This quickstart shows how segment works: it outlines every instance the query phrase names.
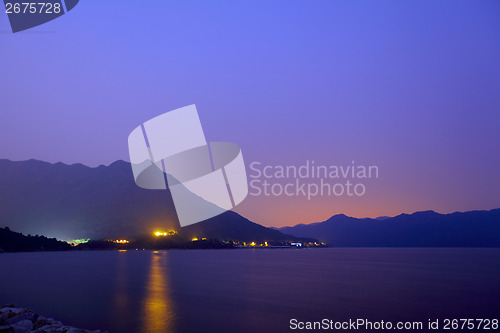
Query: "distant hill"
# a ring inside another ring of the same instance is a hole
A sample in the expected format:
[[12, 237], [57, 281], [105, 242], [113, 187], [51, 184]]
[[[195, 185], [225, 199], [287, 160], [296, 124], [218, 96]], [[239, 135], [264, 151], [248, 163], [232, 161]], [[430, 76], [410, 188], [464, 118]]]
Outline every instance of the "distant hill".
[[291, 227], [279, 228], [281, 232], [299, 237], [308, 237], [315, 238], [332, 246], [347, 247], [500, 247], [500, 208], [489, 211], [472, 211], [463, 213], [439, 214], [433, 211], [424, 211], [411, 214], [402, 214], [392, 218], [374, 219], [358, 219], [341, 214], [333, 216], [324, 222], [309, 224], [302, 224]]
[[[16, 162], [0, 159], [0, 226], [8, 226], [23, 233], [40, 234], [65, 240], [84, 238], [98, 239], [103, 238], [132, 238], [143, 235], [149, 235], [158, 230], [180, 229], [172, 199], [168, 190], [147, 190], [139, 188], [134, 181], [130, 164], [123, 161], [117, 161], [110, 165], [93, 168], [80, 164], [68, 165], [61, 163], [53, 164], [35, 160]], [[182, 229], [181, 234], [204, 236], [202, 237], [243, 241], [276, 241], [297, 240], [297, 237], [284, 235], [280, 232], [256, 224], [233, 212], [227, 212], [208, 220]]]
[[279, 231], [259, 225], [251, 221], [232, 211], [228, 211], [218, 216], [199, 223], [183, 227], [180, 233], [189, 237], [201, 237], [223, 239], [244, 242], [261, 242], [273, 240], [274, 241], [310, 241], [314, 242], [315, 239], [304, 237], [297, 237], [285, 234]]
[[38, 251], [52, 251], [67, 250], [71, 249], [71, 245], [65, 242], [61, 242], [53, 238], [47, 238], [43, 236], [26, 236], [20, 233], [14, 232], [7, 227], [5, 228], [0, 228], [0, 252]]

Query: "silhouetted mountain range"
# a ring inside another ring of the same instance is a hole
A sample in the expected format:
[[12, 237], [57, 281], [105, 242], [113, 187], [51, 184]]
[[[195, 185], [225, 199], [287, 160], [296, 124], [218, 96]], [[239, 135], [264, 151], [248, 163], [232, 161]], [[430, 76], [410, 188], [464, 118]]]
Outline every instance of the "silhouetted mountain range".
[[334, 216], [323, 222], [308, 224], [300, 224], [293, 227], [285, 227], [277, 230], [299, 237], [307, 237], [314, 238], [327, 243], [331, 246], [350, 247], [494, 247], [500, 247], [500, 208], [489, 211], [473, 211], [462, 213], [458, 212], [450, 214], [440, 214], [433, 211], [424, 211], [411, 214], [402, 214], [395, 217], [385, 217], [377, 219], [359, 219], [340, 214]]
[[[61, 163], [52, 164], [35, 160], [16, 162], [0, 159], [0, 226], [6, 226], [26, 234], [39, 234], [66, 240], [80, 238], [113, 238], [134, 237], [149, 235], [158, 230], [180, 229], [172, 199], [168, 190], [147, 190], [139, 188], [134, 181], [130, 164], [123, 161], [117, 161], [110, 165], [93, 168], [80, 164], [68, 165]], [[227, 212], [203, 222], [183, 228], [179, 234], [187, 236], [196, 235], [202, 237], [240, 241], [294, 241], [300, 239], [293, 236], [285, 235], [278, 231], [258, 225], [233, 212]]]
[[[60, 239], [132, 237], [149, 235], [156, 230], [180, 230], [172, 200], [168, 190], [144, 190], [135, 185], [129, 162], [118, 161], [108, 166], [88, 167], [81, 164], [67, 165], [60, 163], [53, 164], [35, 160], [16, 162], [0, 159], [0, 226], [8, 226], [25, 234], [39, 234]], [[292, 241], [304, 238], [315, 239], [336, 246], [500, 246], [500, 209], [489, 211], [476, 211], [443, 215], [432, 211], [418, 212], [410, 215], [404, 214], [394, 217], [383, 217], [375, 219], [359, 219], [337, 214], [324, 222], [274, 229], [263, 227], [233, 212], [227, 212], [203, 222], [183, 228], [179, 234], [188, 237], [195, 235], [209, 238], [239, 241]]]

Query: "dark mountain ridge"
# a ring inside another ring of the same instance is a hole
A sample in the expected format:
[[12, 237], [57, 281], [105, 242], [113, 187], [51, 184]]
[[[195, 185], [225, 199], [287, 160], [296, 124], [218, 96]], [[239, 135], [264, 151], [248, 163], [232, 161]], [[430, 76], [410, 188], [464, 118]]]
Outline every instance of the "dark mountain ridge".
[[410, 214], [403, 214], [390, 218], [385, 218], [381, 220], [368, 218], [360, 219], [346, 216], [342, 214], [336, 215], [323, 222], [319, 222], [307, 225], [301, 224], [291, 227], [285, 227], [277, 230], [299, 237], [308, 237], [315, 238], [332, 246], [349, 247], [479, 247], [500, 247], [500, 208], [488, 211], [457, 212], [448, 214], [440, 214], [433, 211], [423, 211]]

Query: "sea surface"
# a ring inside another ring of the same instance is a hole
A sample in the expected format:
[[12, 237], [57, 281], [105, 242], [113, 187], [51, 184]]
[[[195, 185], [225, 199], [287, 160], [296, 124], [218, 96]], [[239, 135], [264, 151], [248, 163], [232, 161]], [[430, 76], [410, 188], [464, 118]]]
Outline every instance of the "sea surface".
[[328, 319], [339, 321], [362, 319], [377, 321], [421, 321], [427, 325], [428, 319], [463, 318], [500, 318], [500, 249], [327, 248], [323, 249], [252, 249], [214, 250], [123, 251], [106, 251], [11, 253], [0, 254], [0, 303], [30, 308], [43, 315], [55, 318], [65, 324], [90, 329], [107, 330], [112, 333], [129, 332], [139, 333], [204, 332], [290, 332], [290, 320], [313, 321]]

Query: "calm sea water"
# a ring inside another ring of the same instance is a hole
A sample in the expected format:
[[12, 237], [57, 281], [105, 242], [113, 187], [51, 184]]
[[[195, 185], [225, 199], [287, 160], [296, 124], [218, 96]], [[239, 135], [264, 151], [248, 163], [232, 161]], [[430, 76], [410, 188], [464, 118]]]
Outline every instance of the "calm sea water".
[[124, 332], [288, 332], [290, 319], [309, 321], [327, 319], [342, 320], [362, 318], [395, 322], [399, 320], [425, 321], [436, 318], [500, 318], [500, 249], [339, 249], [226, 250], [116, 251], [25, 253], [0, 254], [0, 303], [10, 303], [23, 307], [28, 307], [44, 315], [53, 317], [68, 325], [92, 329], [102, 329], [117, 333]]

